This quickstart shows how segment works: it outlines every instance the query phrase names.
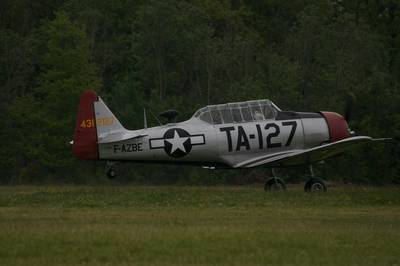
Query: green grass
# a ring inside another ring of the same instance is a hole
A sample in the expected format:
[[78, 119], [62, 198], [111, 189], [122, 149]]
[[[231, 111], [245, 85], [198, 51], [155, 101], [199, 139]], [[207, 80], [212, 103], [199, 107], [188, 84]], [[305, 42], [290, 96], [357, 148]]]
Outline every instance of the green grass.
[[400, 265], [400, 190], [396, 188], [333, 188], [326, 194], [305, 194], [300, 187], [290, 188], [286, 193], [266, 193], [259, 187], [4, 187], [0, 189], [0, 265], [176, 265], [396, 265]]

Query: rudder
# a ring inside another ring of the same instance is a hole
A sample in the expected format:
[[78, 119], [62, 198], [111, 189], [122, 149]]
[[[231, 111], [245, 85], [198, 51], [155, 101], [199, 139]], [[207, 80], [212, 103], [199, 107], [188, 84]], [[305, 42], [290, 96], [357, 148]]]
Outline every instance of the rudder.
[[73, 152], [76, 157], [80, 159], [87, 160], [99, 159], [98, 151], [97, 134], [95, 114], [94, 106], [94, 102], [98, 101], [98, 97], [95, 91], [87, 91], [81, 94], [79, 107], [74, 134], [73, 145]]

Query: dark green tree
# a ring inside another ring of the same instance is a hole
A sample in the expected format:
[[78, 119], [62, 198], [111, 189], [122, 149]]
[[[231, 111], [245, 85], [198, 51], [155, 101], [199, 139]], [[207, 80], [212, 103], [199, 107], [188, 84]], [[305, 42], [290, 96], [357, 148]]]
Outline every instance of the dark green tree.
[[9, 132], [14, 136], [11, 154], [18, 159], [15, 163], [15, 175], [29, 176], [35, 180], [42, 180], [48, 178], [53, 179], [55, 175], [61, 180], [71, 175], [66, 173], [73, 173], [75, 161], [71, 153], [69, 142], [72, 138], [75, 124], [75, 118], [80, 93], [87, 89], [100, 89], [100, 82], [96, 75], [95, 67], [90, 60], [89, 46], [84, 32], [75, 26], [65, 13], [57, 13], [56, 18], [44, 24], [37, 33], [36, 42], [37, 67], [40, 73], [37, 80], [38, 86], [34, 88], [31, 94], [22, 96], [17, 98], [10, 109], [10, 113], [13, 120], [13, 131]]

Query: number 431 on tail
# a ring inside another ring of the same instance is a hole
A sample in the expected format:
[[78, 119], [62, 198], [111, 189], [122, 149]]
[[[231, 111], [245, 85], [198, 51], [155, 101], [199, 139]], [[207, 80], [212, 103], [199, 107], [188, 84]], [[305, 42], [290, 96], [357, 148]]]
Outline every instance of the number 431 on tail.
[[[305, 191], [326, 191], [326, 186], [322, 180], [313, 176], [311, 164], [338, 155], [360, 144], [377, 140], [367, 136], [357, 136], [351, 131], [345, 118], [335, 112], [302, 112], [282, 111], [275, 104], [268, 100], [258, 100], [212, 105], [199, 109], [190, 119], [179, 123], [175, 122], [177, 111], [171, 110], [159, 114], [169, 120], [168, 124], [135, 130], [125, 129], [99, 96], [93, 91], [86, 91], [81, 95], [73, 142], [73, 153], [77, 158], [85, 160], [104, 160], [111, 163], [106, 175], [111, 178], [115, 177], [113, 162], [126, 161], [201, 165], [208, 168], [238, 169], [242, 168], [263, 167], [275, 168], [307, 164], [310, 165], [311, 177], [305, 184]], [[286, 188], [283, 180], [275, 176], [265, 183], [265, 190]]]

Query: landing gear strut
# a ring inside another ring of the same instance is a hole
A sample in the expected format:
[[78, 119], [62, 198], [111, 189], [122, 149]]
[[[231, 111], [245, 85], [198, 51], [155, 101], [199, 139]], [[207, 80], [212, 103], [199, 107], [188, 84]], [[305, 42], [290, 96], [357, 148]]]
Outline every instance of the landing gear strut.
[[286, 187], [284, 181], [276, 176], [274, 169], [272, 169], [272, 176], [274, 176], [265, 182], [264, 189], [266, 191], [277, 191], [286, 190]]
[[314, 177], [314, 173], [312, 165], [310, 165], [310, 177], [306, 182], [304, 186], [305, 193], [306, 192], [326, 192], [327, 190], [325, 183], [321, 179]]
[[107, 168], [106, 174], [109, 179], [114, 179], [116, 176], [116, 170], [115, 172], [114, 167], [115, 163], [107, 161], [107, 165], [108, 169]]

